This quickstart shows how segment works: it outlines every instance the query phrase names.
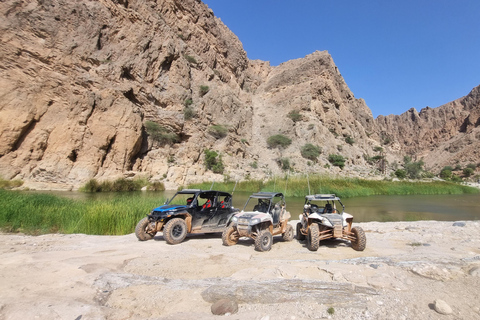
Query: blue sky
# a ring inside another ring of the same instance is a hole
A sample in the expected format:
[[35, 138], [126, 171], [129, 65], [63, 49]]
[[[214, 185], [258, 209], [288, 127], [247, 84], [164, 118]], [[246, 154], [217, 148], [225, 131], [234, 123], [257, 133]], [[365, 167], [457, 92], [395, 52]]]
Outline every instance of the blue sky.
[[375, 118], [379, 115], [400, 114], [413, 107], [419, 111], [426, 106], [436, 107], [466, 95], [475, 87], [480, 85], [480, 0], [407, 0], [400, 1], [380, 0], [299, 0], [295, 1], [277, 0], [203, 0], [214, 12], [240, 39], [249, 58], [268, 61], [275, 66], [286, 61], [303, 57], [317, 50], [328, 50], [355, 97], [365, 99]]

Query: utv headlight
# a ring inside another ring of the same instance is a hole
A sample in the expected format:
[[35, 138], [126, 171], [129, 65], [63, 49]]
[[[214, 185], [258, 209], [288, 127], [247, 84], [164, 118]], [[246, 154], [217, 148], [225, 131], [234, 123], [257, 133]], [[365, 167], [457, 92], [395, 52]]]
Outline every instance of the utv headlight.
[[238, 219], [238, 217], [234, 216], [232, 218], [232, 222], [235, 223], [237, 223]]
[[259, 223], [260, 221], [260, 219], [259, 218], [255, 218], [255, 219], [250, 220], [250, 225], [254, 225]]

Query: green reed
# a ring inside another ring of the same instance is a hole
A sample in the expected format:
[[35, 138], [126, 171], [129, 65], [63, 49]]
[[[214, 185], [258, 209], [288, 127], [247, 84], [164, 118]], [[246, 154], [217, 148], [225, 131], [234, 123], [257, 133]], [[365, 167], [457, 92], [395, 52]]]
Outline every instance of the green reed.
[[164, 203], [164, 197], [149, 197], [141, 196], [139, 192], [125, 193], [118, 193], [109, 198], [81, 200], [75, 200], [48, 194], [25, 193], [21, 192], [0, 190], [0, 203], [2, 207], [0, 214], [0, 229], [9, 232], [23, 232], [28, 234], [61, 233], [78, 233], [104, 235], [120, 235], [132, 233], [138, 221], [151, 211], [155, 207]]
[[[250, 192], [267, 191], [271, 191], [284, 192], [286, 196], [295, 197], [303, 197], [307, 194], [322, 193], [328, 194], [332, 193], [344, 198], [377, 195], [425, 195], [448, 194], [463, 194], [480, 193], [479, 189], [451, 182], [439, 181], [424, 182], [418, 181], [397, 181], [375, 180], [368, 180], [356, 178], [337, 178], [333, 179], [328, 177], [316, 175], [312, 176], [289, 176], [277, 177], [265, 181], [259, 180], [250, 180], [238, 182], [235, 188], [236, 191]], [[214, 183], [212, 189], [230, 192], [234, 189], [235, 183], [230, 181], [223, 183]], [[191, 185], [188, 187], [193, 188], [210, 189], [213, 183], [205, 182], [204, 183]]]

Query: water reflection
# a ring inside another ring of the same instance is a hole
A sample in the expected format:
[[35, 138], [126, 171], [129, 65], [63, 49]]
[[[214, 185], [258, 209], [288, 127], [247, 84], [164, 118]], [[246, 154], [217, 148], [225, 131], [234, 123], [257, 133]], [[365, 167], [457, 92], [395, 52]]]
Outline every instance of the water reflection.
[[[469, 220], [480, 220], [480, 195], [476, 194], [472, 195], [420, 195], [398, 196], [376, 196], [341, 199], [346, 208], [346, 211], [354, 216], [354, 221], [358, 222], [379, 221], [383, 222], [390, 221], [407, 221], [430, 220], [446, 221]], [[109, 199], [113, 199], [126, 196], [131, 197], [139, 197], [158, 198], [158, 205], [162, 205], [167, 198], [171, 198], [175, 193], [175, 191], [167, 191], [163, 192], [138, 192], [125, 194], [113, 193], [103, 193], [89, 194], [77, 192], [51, 192], [55, 194], [79, 200], [86, 200], [98, 198]], [[304, 198], [294, 198], [286, 197], [287, 207], [291, 214], [293, 219], [297, 219], [303, 210]], [[235, 192], [233, 196], [233, 205], [238, 208], [242, 209], [246, 202], [250, 193], [240, 192]]]

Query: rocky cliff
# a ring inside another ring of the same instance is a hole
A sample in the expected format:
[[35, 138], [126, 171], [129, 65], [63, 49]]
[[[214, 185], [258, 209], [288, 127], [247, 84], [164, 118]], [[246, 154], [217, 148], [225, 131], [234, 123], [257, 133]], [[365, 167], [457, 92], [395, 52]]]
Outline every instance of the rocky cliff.
[[391, 141], [386, 148], [391, 159], [398, 158], [404, 155], [408, 155], [419, 160], [423, 159], [428, 169], [437, 172], [444, 166], [453, 166], [457, 164], [463, 166], [470, 163], [477, 164], [480, 160], [480, 86], [477, 86], [466, 96], [436, 108], [425, 108], [418, 112], [413, 108], [400, 115], [380, 116], [375, 120], [380, 139]]
[[[91, 178], [106, 179], [141, 176], [164, 182], [168, 189], [203, 180], [241, 179], [246, 177], [261, 178], [282, 174], [286, 162], [296, 172], [339, 174], [349, 176], [378, 177], [378, 164], [370, 162], [387, 134], [395, 143], [387, 147], [389, 161], [402, 158], [402, 154], [416, 152], [430, 162], [429, 150], [450, 148], [450, 142], [475, 138], [478, 123], [478, 94], [469, 98], [477, 104], [468, 111], [460, 101], [452, 102], [450, 107], [458, 111], [423, 110], [418, 114], [412, 111], [397, 117], [381, 117], [375, 121], [365, 102], [353, 96], [328, 52], [319, 52], [272, 67], [266, 61], [249, 61], [240, 41], [205, 4], [198, 0], [128, 0], [69, 1], [63, 0], [19, 1], [7, 0], [0, 2], [0, 175], [6, 179], [23, 179], [27, 187], [57, 189], [77, 188]], [[222, 175], [205, 169], [205, 149], [220, 153], [225, 169]], [[278, 148], [269, 146], [266, 139], [279, 133], [292, 141], [290, 145]], [[321, 148], [321, 154], [314, 160], [304, 158], [300, 151], [307, 143]], [[329, 164], [329, 154], [340, 154], [347, 159], [344, 170]], [[423, 133], [431, 144], [408, 142], [418, 135], [418, 126], [429, 122]], [[455, 158], [466, 149], [466, 145], [456, 151], [441, 151]], [[157, 140], [149, 128], [154, 124], [160, 136]], [[440, 165], [436, 156], [432, 156], [432, 165]], [[444, 120], [437, 118], [445, 113]]]

